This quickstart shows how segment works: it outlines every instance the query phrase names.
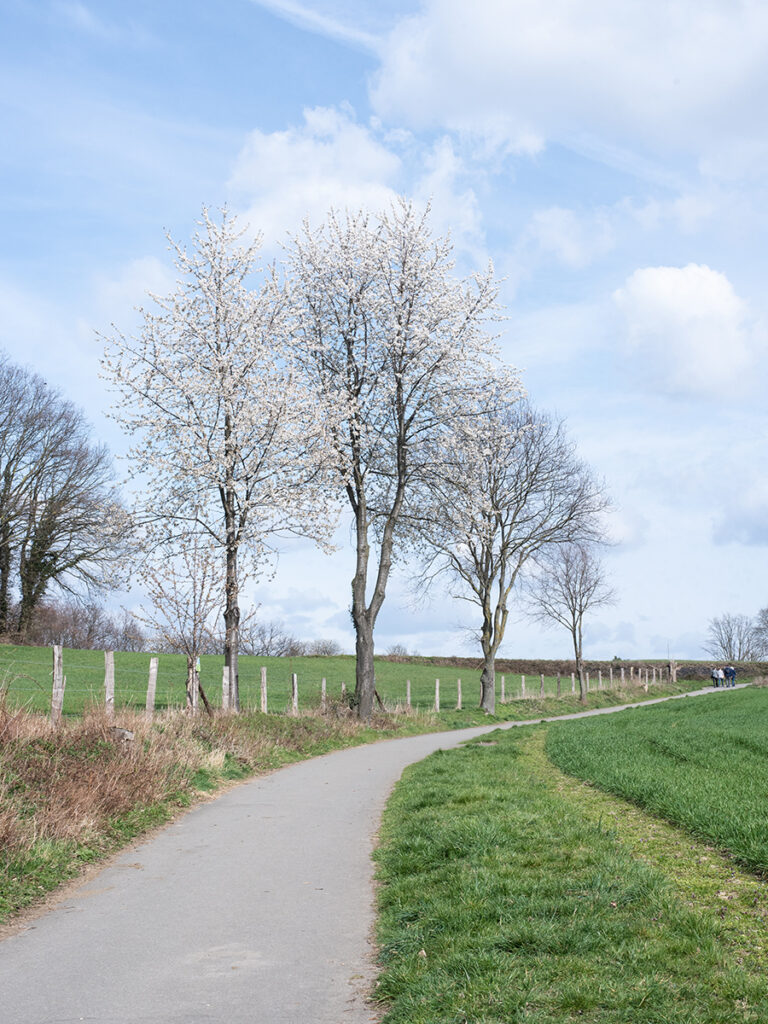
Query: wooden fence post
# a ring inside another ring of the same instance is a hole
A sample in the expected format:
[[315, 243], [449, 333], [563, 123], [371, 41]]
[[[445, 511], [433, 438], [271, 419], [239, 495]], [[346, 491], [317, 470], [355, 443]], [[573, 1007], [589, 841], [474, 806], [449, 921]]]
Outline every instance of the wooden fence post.
[[51, 710], [51, 721], [53, 725], [58, 727], [61, 721], [63, 705], [64, 692], [66, 684], [66, 678], [63, 674], [63, 650], [61, 645], [53, 645], [53, 676]]
[[598, 669], [598, 685], [599, 689], [603, 689], [602, 673], [601, 669]]
[[625, 684], [625, 670], [623, 665], [620, 670], [621, 674], [621, 687], [624, 688]]
[[540, 672], [540, 698], [543, 698], [545, 695], [544, 674]]
[[609, 685], [611, 689], [613, 689], [614, 683], [613, 674], [613, 670], [612, 666], [609, 666]]
[[321, 681], [321, 707], [322, 711], [326, 711], [327, 702], [326, 683], [326, 679], [324, 676]]
[[646, 667], [645, 672], [645, 676], [644, 691], [648, 693], [648, 670]]
[[652, 672], [653, 670], [653, 675], [652, 680], [653, 684], [656, 684], [656, 667], [654, 666]]
[[573, 671], [571, 674], [571, 692], [575, 694], [575, 674]]
[[504, 703], [506, 698], [505, 689], [505, 676], [501, 674], [501, 688], [500, 703]]
[[440, 683], [439, 679], [435, 679], [435, 701], [434, 708], [435, 712], [440, 712]]
[[297, 673], [292, 673], [292, 702], [291, 711], [292, 715], [297, 716], [298, 714], [298, 690]]
[[561, 696], [561, 674], [559, 670], [557, 673], [557, 697], [560, 698]]
[[158, 666], [158, 656], [150, 657], [148, 683], [145, 710], [146, 717], [151, 718], [154, 713], [155, 707]]
[[114, 668], [114, 651], [104, 651], [105, 665], [105, 675], [104, 679], [105, 697], [105, 710], [107, 717], [114, 717], [114, 685], [115, 681]]
[[222, 710], [228, 710], [230, 706], [230, 687], [229, 683], [230, 675], [228, 666], [224, 664], [222, 671]]
[[262, 665], [260, 673], [260, 709], [261, 713], [268, 714], [267, 675], [267, 667]]
[[406, 684], [406, 706], [409, 710], [411, 707], [411, 683], [410, 679], [407, 679]]
[[461, 682], [460, 677], [457, 681], [457, 703], [456, 710], [462, 710], [462, 695]]
[[526, 694], [525, 681], [525, 675], [521, 675], [521, 698], [525, 698]]
[[344, 702], [346, 695], [346, 684], [343, 680], [341, 683], [341, 696], [342, 702]]
[[630, 684], [632, 685], [634, 682], [634, 666], [630, 666]]
[[585, 672], [585, 677], [586, 691], [589, 692], [589, 688], [590, 680], [589, 672]]

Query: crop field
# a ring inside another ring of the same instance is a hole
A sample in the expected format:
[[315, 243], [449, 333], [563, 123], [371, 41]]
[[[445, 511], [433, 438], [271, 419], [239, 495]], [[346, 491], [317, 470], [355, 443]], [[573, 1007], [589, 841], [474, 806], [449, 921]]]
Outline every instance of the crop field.
[[[757, 851], [766, 795], [764, 719], [768, 710], [768, 689], [722, 693], [598, 719], [490, 733], [454, 751], [441, 752], [406, 770], [386, 809], [378, 853], [381, 969], [377, 992], [384, 1008], [384, 1024], [562, 1024], [761, 1024], [768, 1019], [768, 950], [765, 939], [768, 899], [762, 879], [738, 869], [730, 856], [633, 804], [565, 775], [548, 758], [548, 753], [585, 777], [606, 780], [612, 764], [622, 763], [621, 784], [655, 808], [654, 791], [687, 793], [680, 806], [696, 809], [685, 827], [730, 848], [734, 825], [743, 817], [748, 848]], [[713, 776], [724, 784], [710, 791], [703, 783]], [[730, 794], [734, 809], [713, 792]]]
[[618, 795], [686, 828], [693, 834], [728, 851], [753, 870], [768, 874], [768, 689], [722, 690], [692, 701], [677, 701], [620, 715], [574, 723], [560, 723], [547, 733], [547, 754], [560, 769]]
[[[261, 666], [267, 669], [269, 711], [284, 712], [290, 705], [292, 673], [298, 677], [300, 707], [316, 707], [320, 702], [321, 680], [325, 678], [329, 697], [340, 697], [342, 681], [350, 691], [355, 685], [355, 657], [346, 655], [331, 657], [304, 657], [284, 658], [241, 656], [239, 662], [241, 700], [244, 708], [259, 708]], [[425, 711], [434, 707], [436, 677], [440, 679], [441, 708], [456, 707], [458, 678], [462, 679], [462, 703], [468, 707], [478, 704], [480, 670], [376, 659], [377, 691], [390, 707], [406, 701], [406, 681], [410, 678], [412, 706]], [[51, 648], [17, 647], [0, 645], [0, 686], [7, 689], [9, 703], [45, 712], [50, 707], [52, 659]], [[86, 706], [103, 702], [104, 656], [100, 651], [64, 649], [64, 671], [67, 681], [64, 702], [64, 714], [80, 714]], [[115, 653], [115, 705], [140, 708], [145, 705], [150, 653]], [[182, 655], [164, 654], [159, 655], [156, 707], [183, 706], [185, 697], [186, 661]], [[201, 657], [201, 683], [212, 705], [220, 705], [223, 658], [214, 655]], [[511, 699], [521, 696], [521, 676], [506, 676], [506, 696]], [[540, 694], [540, 676], [526, 678], [526, 694], [532, 696]], [[545, 677], [545, 695], [556, 695], [556, 677]], [[570, 693], [570, 678], [562, 678], [562, 693]], [[497, 694], [502, 683], [497, 675]]]

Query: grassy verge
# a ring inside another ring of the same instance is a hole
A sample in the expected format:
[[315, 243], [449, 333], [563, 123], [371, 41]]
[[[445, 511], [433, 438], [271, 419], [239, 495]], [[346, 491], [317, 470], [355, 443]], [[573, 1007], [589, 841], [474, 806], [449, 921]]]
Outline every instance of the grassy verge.
[[768, 874], [768, 818], [765, 811], [768, 788], [768, 688], [721, 692], [693, 701], [677, 701], [608, 718], [559, 724], [547, 734], [547, 755], [564, 771], [621, 796], [685, 828], [694, 835], [728, 851], [753, 870]]
[[[710, 866], [716, 853], [673, 833], [642, 844], [645, 827], [657, 824], [635, 808], [631, 824], [623, 800], [595, 793], [593, 802], [582, 800], [583, 786], [565, 778], [544, 759], [544, 726], [521, 732], [495, 733], [454, 752], [440, 753], [409, 769], [387, 808], [379, 851], [382, 973], [378, 992], [386, 1008], [386, 1024], [560, 1024], [572, 1021], [619, 1024], [733, 1024], [768, 1020], [768, 994], [764, 983], [766, 956], [760, 937], [765, 907], [717, 897], [710, 906], [711, 886], [722, 882]], [[723, 865], [732, 890], [741, 884], [729, 865]], [[686, 886], [667, 866], [675, 859]]]

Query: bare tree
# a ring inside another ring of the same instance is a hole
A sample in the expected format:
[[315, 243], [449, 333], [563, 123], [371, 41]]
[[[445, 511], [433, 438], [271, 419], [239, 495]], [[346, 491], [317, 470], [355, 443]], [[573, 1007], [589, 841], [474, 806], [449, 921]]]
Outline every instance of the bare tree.
[[762, 637], [759, 625], [746, 615], [725, 613], [721, 616], [713, 618], [709, 624], [704, 649], [716, 659], [727, 661], [744, 661], [759, 660], [764, 650]]
[[[0, 359], [0, 633], [16, 632], [22, 640], [30, 627], [36, 609], [52, 587], [69, 592], [93, 592], [119, 584], [129, 538], [128, 523], [113, 482], [112, 462], [106, 447], [92, 444], [84, 414], [36, 375], [4, 361]], [[14, 590], [19, 595], [13, 622], [9, 613]]]
[[260, 238], [245, 245], [242, 233], [226, 210], [218, 223], [205, 212], [191, 253], [171, 241], [181, 279], [176, 291], [167, 298], [154, 297], [156, 312], [143, 311], [144, 329], [134, 340], [119, 334], [108, 340], [104, 368], [121, 396], [116, 416], [136, 439], [131, 451], [131, 473], [142, 480], [143, 488], [137, 511], [148, 530], [150, 548], [158, 536], [174, 538], [180, 551], [189, 546], [191, 537], [204, 537], [222, 553], [226, 666], [229, 670], [231, 707], [239, 707], [238, 664], [241, 589], [246, 575], [260, 572], [268, 556], [270, 538], [284, 530], [326, 539], [334, 522], [322, 485], [316, 451], [324, 425], [292, 367], [287, 301], [273, 271], [262, 272], [258, 265]]
[[546, 547], [535, 557], [535, 570], [526, 579], [525, 590], [529, 613], [534, 618], [546, 624], [556, 623], [565, 627], [571, 636], [580, 688], [580, 700], [586, 702], [586, 689], [583, 665], [583, 622], [588, 610], [615, 603], [615, 593], [608, 585], [604, 568], [600, 559], [597, 545], [577, 542]]
[[511, 592], [528, 560], [547, 547], [592, 538], [599, 532], [599, 515], [609, 506], [596, 479], [575, 453], [574, 445], [567, 436], [564, 424], [532, 409], [525, 401], [516, 402], [501, 386], [499, 400], [452, 438], [453, 464], [441, 464], [431, 480], [432, 510], [422, 526], [429, 556], [419, 585], [426, 589], [443, 574], [453, 581], [455, 595], [478, 605], [482, 611], [479, 637], [483, 655], [480, 707], [488, 713], [495, 712], [495, 660], [507, 626]]
[[759, 610], [755, 618], [753, 624], [754, 629], [753, 634], [756, 658], [763, 659], [768, 656], [768, 607]]
[[317, 639], [309, 642], [306, 646], [306, 655], [327, 657], [341, 655], [343, 652], [341, 645], [336, 641], [332, 639]]
[[136, 613], [136, 617], [147, 626], [156, 649], [163, 649], [185, 654], [187, 662], [187, 703], [195, 710], [197, 692], [202, 696], [207, 712], [211, 713], [210, 705], [200, 684], [197, 666], [198, 657], [218, 641], [216, 620], [221, 608], [222, 592], [222, 570], [215, 546], [210, 540], [194, 534], [181, 549], [172, 540], [158, 547], [140, 571], [141, 580], [151, 602], [151, 609]]
[[354, 699], [359, 717], [369, 719], [374, 701], [374, 628], [381, 609], [396, 552], [404, 546], [404, 530], [430, 466], [437, 438], [461, 415], [495, 351], [483, 327], [494, 314], [495, 289], [491, 270], [466, 282], [454, 279], [450, 241], [431, 236], [428, 219], [403, 200], [375, 219], [362, 213], [341, 220], [332, 212], [325, 226], [294, 241], [289, 268], [301, 362], [327, 427], [327, 455], [353, 517], [356, 556], [351, 611], [356, 637], [356, 683]]
[[283, 623], [272, 621], [262, 621], [254, 618], [245, 623], [241, 632], [241, 647], [243, 654], [266, 657], [295, 657], [303, 655], [306, 651], [306, 645], [288, 632]]

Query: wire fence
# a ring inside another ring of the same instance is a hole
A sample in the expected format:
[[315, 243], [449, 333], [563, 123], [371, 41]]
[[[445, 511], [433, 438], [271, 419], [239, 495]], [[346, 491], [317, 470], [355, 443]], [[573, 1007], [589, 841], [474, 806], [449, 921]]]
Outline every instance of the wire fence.
[[[189, 707], [198, 711], [200, 700], [214, 710], [228, 707], [228, 690], [223, 658], [210, 655], [199, 658], [199, 671], [189, 677], [186, 659], [182, 655], [8, 647], [0, 649], [0, 684], [7, 702], [51, 715], [56, 720], [63, 715], [79, 715], [91, 707], [105, 706], [109, 714], [115, 707], [144, 708], [148, 713], [169, 708]], [[243, 655], [239, 662], [240, 708], [281, 714], [298, 712], [300, 708], [318, 708], [334, 700], [347, 701], [354, 689], [354, 658], [346, 657], [261, 658]], [[435, 678], [433, 666], [386, 662], [377, 665], [376, 689], [386, 709], [445, 710], [479, 704], [480, 684], [479, 671], [464, 671], [464, 678]], [[496, 694], [501, 703], [534, 697], [560, 697], [580, 692], [577, 674], [539, 675], [497, 675]], [[585, 675], [584, 684], [588, 690], [651, 686], [674, 677], [668, 668], [623, 666]]]

